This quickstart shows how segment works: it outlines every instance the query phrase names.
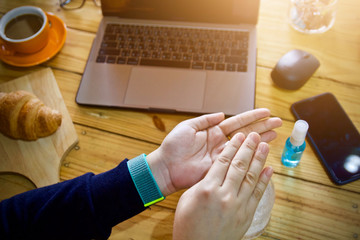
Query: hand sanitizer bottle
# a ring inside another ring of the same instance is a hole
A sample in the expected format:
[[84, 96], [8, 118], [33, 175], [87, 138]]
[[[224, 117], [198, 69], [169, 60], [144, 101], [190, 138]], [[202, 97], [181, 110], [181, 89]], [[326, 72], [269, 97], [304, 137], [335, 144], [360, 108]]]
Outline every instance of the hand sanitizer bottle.
[[295, 124], [291, 135], [286, 141], [286, 143], [283, 151], [281, 160], [283, 165], [293, 168], [297, 166], [299, 163], [306, 146], [305, 138], [308, 130], [309, 126], [307, 122], [303, 120], [298, 120]]

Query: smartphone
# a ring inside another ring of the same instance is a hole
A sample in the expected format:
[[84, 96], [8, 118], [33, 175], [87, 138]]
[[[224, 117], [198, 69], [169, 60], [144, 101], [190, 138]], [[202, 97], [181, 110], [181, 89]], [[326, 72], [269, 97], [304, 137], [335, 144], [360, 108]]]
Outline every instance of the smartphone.
[[333, 94], [329, 93], [325, 93], [294, 103], [291, 107], [291, 111], [297, 119], [302, 119], [308, 122], [309, 126], [307, 137], [314, 150], [318, 156], [330, 179], [336, 184], [342, 185], [360, 178], [360, 136], [358, 131]]

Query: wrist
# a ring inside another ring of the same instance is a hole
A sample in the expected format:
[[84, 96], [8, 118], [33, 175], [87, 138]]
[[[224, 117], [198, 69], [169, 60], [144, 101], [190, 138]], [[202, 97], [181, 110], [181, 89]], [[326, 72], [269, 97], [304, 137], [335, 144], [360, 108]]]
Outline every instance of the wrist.
[[138, 156], [128, 161], [127, 164], [129, 172], [141, 199], [145, 207], [152, 205], [165, 199], [165, 198], [158, 186], [158, 185], [155, 179], [147, 162], [145, 153]]
[[161, 149], [156, 149], [156, 150], [152, 152], [146, 157], [147, 161], [148, 164], [154, 177], [154, 178], [158, 185], [160, 190], [164, 196], [167, 196], [175, 192], [176, 190], [172, 184], [170, 174], [167, 167], [165, 163], [166, 159], [162, 159]]

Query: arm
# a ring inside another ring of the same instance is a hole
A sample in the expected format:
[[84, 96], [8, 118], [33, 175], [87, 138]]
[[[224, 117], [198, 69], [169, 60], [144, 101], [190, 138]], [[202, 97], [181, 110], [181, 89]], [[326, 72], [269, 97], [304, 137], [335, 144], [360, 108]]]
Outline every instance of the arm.
[[[22, 234], [40, 233], [47, 239], [57, 237], [61, 239], [79, 238], [83, 239], [96, 237], [100, 239], [107, 238], [110, 234], [111, 228], [120, 222], [137, 214], [145, 209], [128, 171], [126, 161], [123, 161], [117, 168], [96, 176], [88, 174], [75, 179], [41, 189], [37, 189], [14, 197], [0, 203], [0, 239], [5, 234], [13, 234], [18, 231]], [[246, 135], [253, 131], [259, 132], [263, 141], [270, 141], [276, 137], [274, 128], [281, 126], [281, 120], [277, 118], [270, 118], [270, 111], [266, 109], [257, 109], [226, 119], [223, 113], [209, 114], [182, 122], [167, 136], [160, 147], [148, 155], [147, 161], [155, 179], [163, 195], [168, 195], [183, 188], [190, 187], [202, 179], [224, 148], [226, 141], [238, 132], [242, 132]], [[37, 234], [37, 239], [42, 238]]]
[[57, 184], [23, 193], [9, 199], [5, 200], [0, 203], [0, 239], [107, 239], [110, 235], [112, 226], [113, 226], [139, 213], [145, 209], [130, 176], [125, 159], [115, 168], [107, 172], [97, 175], [89, 173], [74, 179]]

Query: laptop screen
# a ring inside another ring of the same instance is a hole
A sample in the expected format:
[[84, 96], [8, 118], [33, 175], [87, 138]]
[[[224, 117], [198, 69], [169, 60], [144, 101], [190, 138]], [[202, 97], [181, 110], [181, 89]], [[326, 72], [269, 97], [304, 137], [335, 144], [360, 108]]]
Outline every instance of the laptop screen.
[[256, 24], [258, 18], [259, 0], [102, 0], [102, 11], [104, 16], [118, 16], [122, 18], [142, 19], [163, 20], [177, 21], [194, 22], [201, 22], [227, 24]]

